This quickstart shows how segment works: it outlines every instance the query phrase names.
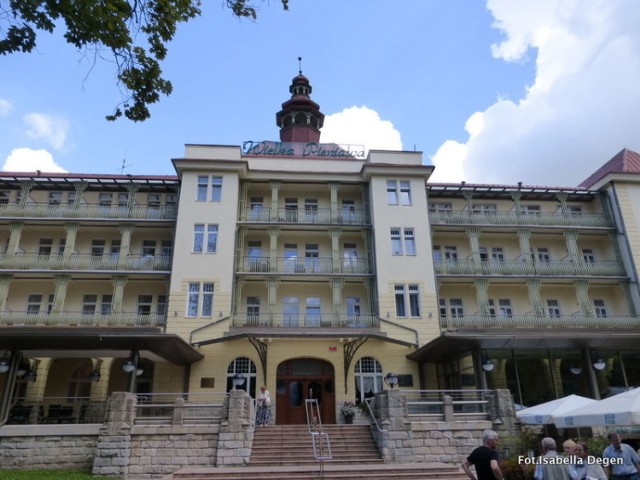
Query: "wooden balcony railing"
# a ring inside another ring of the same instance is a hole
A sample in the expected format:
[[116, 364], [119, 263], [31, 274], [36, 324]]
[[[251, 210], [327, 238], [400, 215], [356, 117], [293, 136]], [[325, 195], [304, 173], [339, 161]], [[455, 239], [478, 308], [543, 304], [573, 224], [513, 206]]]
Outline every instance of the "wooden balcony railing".
[[267, 257], [241, 257], [237, 271], [240, 273], [267, 273], [267, 272], [298, 275], [305, 274], [368, 274], [372, 273], [369, 263], [366, 259], [354, 258], [344, 258], [334, 263], [332, 258], [317, 257], [313, 258], [301, 258], [297, 257], [293, 258], [277, 258], [275, 264]]
[[640, 316], [610, 316], [604, 317], [588, 316], [580, 314], [557, 316], [545, 316], [532, 314], [507, 316], [474, 314], [455, 317], [440, 317], [441, 328], [449, 330], [453, 329], [500, 328], [528, 328], [532, 329], [549, 328], [586, 328], [617, 329], [640, 328]]
[[73, 270], [124, 271], [169, 271], [171, 267], [171, 257], [167, 256], [137, 255], [130, 255], [123, 257], [107, 255], [73, 254], [67, 257], [60, 255], [43, 255], [35, 253], [7, 255], [0, 255], [0, 269], [9, 270], [37, 269], [42, 270]]
[[445, 211], [429, 212], [429, 219], [431, 224], [455, 225], [493, 225], [518, 226], [522, 225], [539, 226], [563, 226], [607, 228], [613, 227], [611, 221], [603, 214], [572, 214], [533, 212], [529, 213], [503, 212], [499, 211], [493, 212], [483, 212], [461, 211]]
[[361, 209], [338, 210], [334, 215], [330, 209], [308, 209], [302, 208], [284, 208], [278, 209], [272, 212], [272, 208], [256, 208], [246, 209], [241, 213], [240, 220], [246, 222], [289, 224], [321, 224], [344, 225], [365, 225], [370, 223], [369, 217], [366, 211]]
[[526, 262], [522, 259], [512, 260], [490, 260], [477, 263], [470, 259], [463, 259], [459, 260], [437, 260], [433, 262], [437, 274], [442, 275], [540, 275], [563, 276], [626, 276], [624, 266], [616, 261], [573, 262], [568, 260], [552, 261], [536, 261]]
[[16, 204], [6, 204], [0, 205], [0, 218], [10, 219], [15, 218], [43, 218], [104, 219], [131, 219], [160, 220], [164, 221], [177, 219], [177, 206], [135, 205], [131, 208], [124, 206], [108, 206], [96, 204], [82, 204], [77, 206], [60, 204], [38, 203], [28, 203], [23, 206]]
[[137, 312], [99, 313], [67, 312], [69, 311], [47, 313], [46, 311], [42, 312], [16, 311], [2, 311], [0, 314], [0, 326], [98, 326], [121, 327], [160, 326], [166, 325], [167, 314], [142, 314]]
[[325, 328], [379, 328], [379, 320], [377, 316], [372, 314], [338, 314], [316, 313], [258, 313], [254, 314], [250, 313], [233, 314], [232, 322], [232, 326], [237, 327], [265, 327], [306, 328], [310, 327]]

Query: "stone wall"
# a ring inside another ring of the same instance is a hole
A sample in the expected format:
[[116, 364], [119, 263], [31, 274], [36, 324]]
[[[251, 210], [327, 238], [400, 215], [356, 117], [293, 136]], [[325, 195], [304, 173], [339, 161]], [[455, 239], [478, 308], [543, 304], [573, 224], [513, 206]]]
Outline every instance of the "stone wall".
[[26, 425], [14, 426], [8, 425], [0, 428], [0, 470], [19, 469], [75, 469], [88, 470], [92, 467], [97, 446], [99, 425]]

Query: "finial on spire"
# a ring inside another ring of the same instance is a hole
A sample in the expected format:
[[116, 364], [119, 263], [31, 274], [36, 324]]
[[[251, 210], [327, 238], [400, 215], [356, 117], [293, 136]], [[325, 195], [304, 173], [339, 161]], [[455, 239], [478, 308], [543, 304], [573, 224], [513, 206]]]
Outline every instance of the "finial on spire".
[[299, 67], [299, 74], [302, 75], [302, 66], [301, 68], [302, 57], [298, 57]]

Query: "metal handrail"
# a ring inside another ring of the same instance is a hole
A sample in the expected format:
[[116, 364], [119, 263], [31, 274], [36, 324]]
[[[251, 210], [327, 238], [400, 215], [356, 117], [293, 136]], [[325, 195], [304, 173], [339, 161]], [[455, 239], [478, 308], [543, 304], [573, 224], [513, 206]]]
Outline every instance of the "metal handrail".
[[0, 312], [0, 326], [104, 326], [127, 327], [150, 326], [166, 326], [167, 314], [141, 314], [137, 312], [114, 312], [103, 314], [99, 311], [91, 314], [76, 311], [46, 312], [31, 313], [27, 311], [4, 311]]
[[0, 218], [73, 218], [80, 219], [84, 218], [97, 219], [138, 219], [167, 221], [177, 219], [177, 205], [159, 205], [139, 204], [131, 206], [107, 205], [84, 203], [79, 205], [57, 204], [52, 204], [41, 202], [29, 202], [23, 206], [16, 204], [8, 204], [0, 205]]
[[555, 212], [557, 213], [541, 212], [521, 212], [511, 211], [475, 212], [471, 210], [451, 210], [449, 211], [429, 211], [429, 221], [433, 224], [455, 224], [462, 225], [466, 224], [479, 225], [485, 224], [496, 225], [506, 225], [561, 226], [603, 228], [610, 228], [614, 226], [606, 215], [597, 213], [593, 214], [585, 213], [578, 214]]
[[264, 327], [307, 328], [307, 327], [320, 328], [324, 327], [335, 328], [379, 328], [380, 324], [378, 315], [361, 313], [355, 314], [313, 313], [259, 313], [255, 314], [249, 313], [237, 313], [232, 316], [231, 325], [235, 327], [247, 327], [245, 326]]
[[559, 316], [537, 315], [465, 315], [457, 317], [440, 317], [441, 328], [451, 329], [466, 328], [543, 328], [547, 327], [558, 328], [640, 328], [640, 316], [615, 316], [599, 317], [580, 314], [581, 315], [563, 315]]
[[373, 412], [373, 411], [370, 404], [371, 398], [366, 398], [365, 397], [364, 402], [366, 404], [369, 415], [372, 419], [376, 427], [379, 432], [386, 432], [387, 430], [381, 428], [377, 421], [377, 419]]
[[345, 225], [361, 225], [370, 224], [366, 209], [339, 209], [334, 214], [331, 209], [321, 208], [305, 208], [304, 206], [296, 208], [279, 208], [273, 211], [270, 207], [248, 208], [241, 212], [240, 217], [240, 221], [261, 223], [294, 224], [322, 224]]
[[243, 273], [267, 273], [269, 272], [291, 274], [333, 274], [337, 273], [346, 274], [369, 274], [373, 273], [368, 260], [364, 258], [342, 258], [335, 262], [332, 257], [277, 257], [274, 262], [268, 257], [256, 257], [247, 256], [239, 258], [237, 271]]
[[527, 262], [522, 258], [506, 260], [484, 260], [478, 263], [471, 259], [452, 260], [448, 259], [434, 260], [434, 265], [437, 275], [463, 275], [467, 274], [474, 275], [500, 274], [505, 275], [557, 275], [578, 276], [582, 275], [599, 276], [624, 276], [626, 272], [623, 265], [614, 260], [588, 262], [584, 261], [576, 262], [569, 260], [551, 260], [547, 261], [533, 260]]
[[18, 253], [14, 255], [0, 254], [0, 269], [25, 269], [70, 270], [136, 270], [169, 271], [171, 267], [171, 256], [161, 255], [129, 255], [125, 256], [84, 254], [73, 253], [68, 256], [64, 255], [32, 253]]

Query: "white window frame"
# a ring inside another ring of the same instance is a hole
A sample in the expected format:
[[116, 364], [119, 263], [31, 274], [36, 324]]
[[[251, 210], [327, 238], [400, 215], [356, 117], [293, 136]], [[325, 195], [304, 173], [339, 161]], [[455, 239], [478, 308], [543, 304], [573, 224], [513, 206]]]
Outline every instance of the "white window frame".
[[[189, 282], [187, 287], [188, 291], [187, 298], [187, 307], [186, 316], [190, 318], [201, 317], [210, 318], [213, 316], [214, 308], [214, 282]], [[160, 300], [158, 300], [158, 309], [160, 306]], [[166, 295], [165, 297], [165, 310], [166, 308]]]
[[416, 250], [415, 229], [412, 227], [408, 228], [403, 228], [403, 240], [405, 255], [410, 256], [416, 256]]
[[400, 205], [404, 206], [408, 206], [412, 205], [411, 188], [410, 181], [406, 180], [400, 180], [399, 183], [399, 199]]
[[607, 318], [609, 314], [608, 313], [607, 307], [605, 301], [602, 299], [594, 299], [593, 301], [595, 314], [597, 318]]
[[558, 318], [562, 316], [560, 307], [559, 302], [557, 299], [548, 299], [547, 302], [547, 312], [549, 317], [552, 318]]
[[390, 205], [399, 205], [398, 190], [397, 180], [387, 180], [386, 184], [386, 188], [387, 204]]
[[393, 256], [403, 256], [402, 235], [402, 229], [398, 227], [391, 227], [390, 231], [391, 251]]

